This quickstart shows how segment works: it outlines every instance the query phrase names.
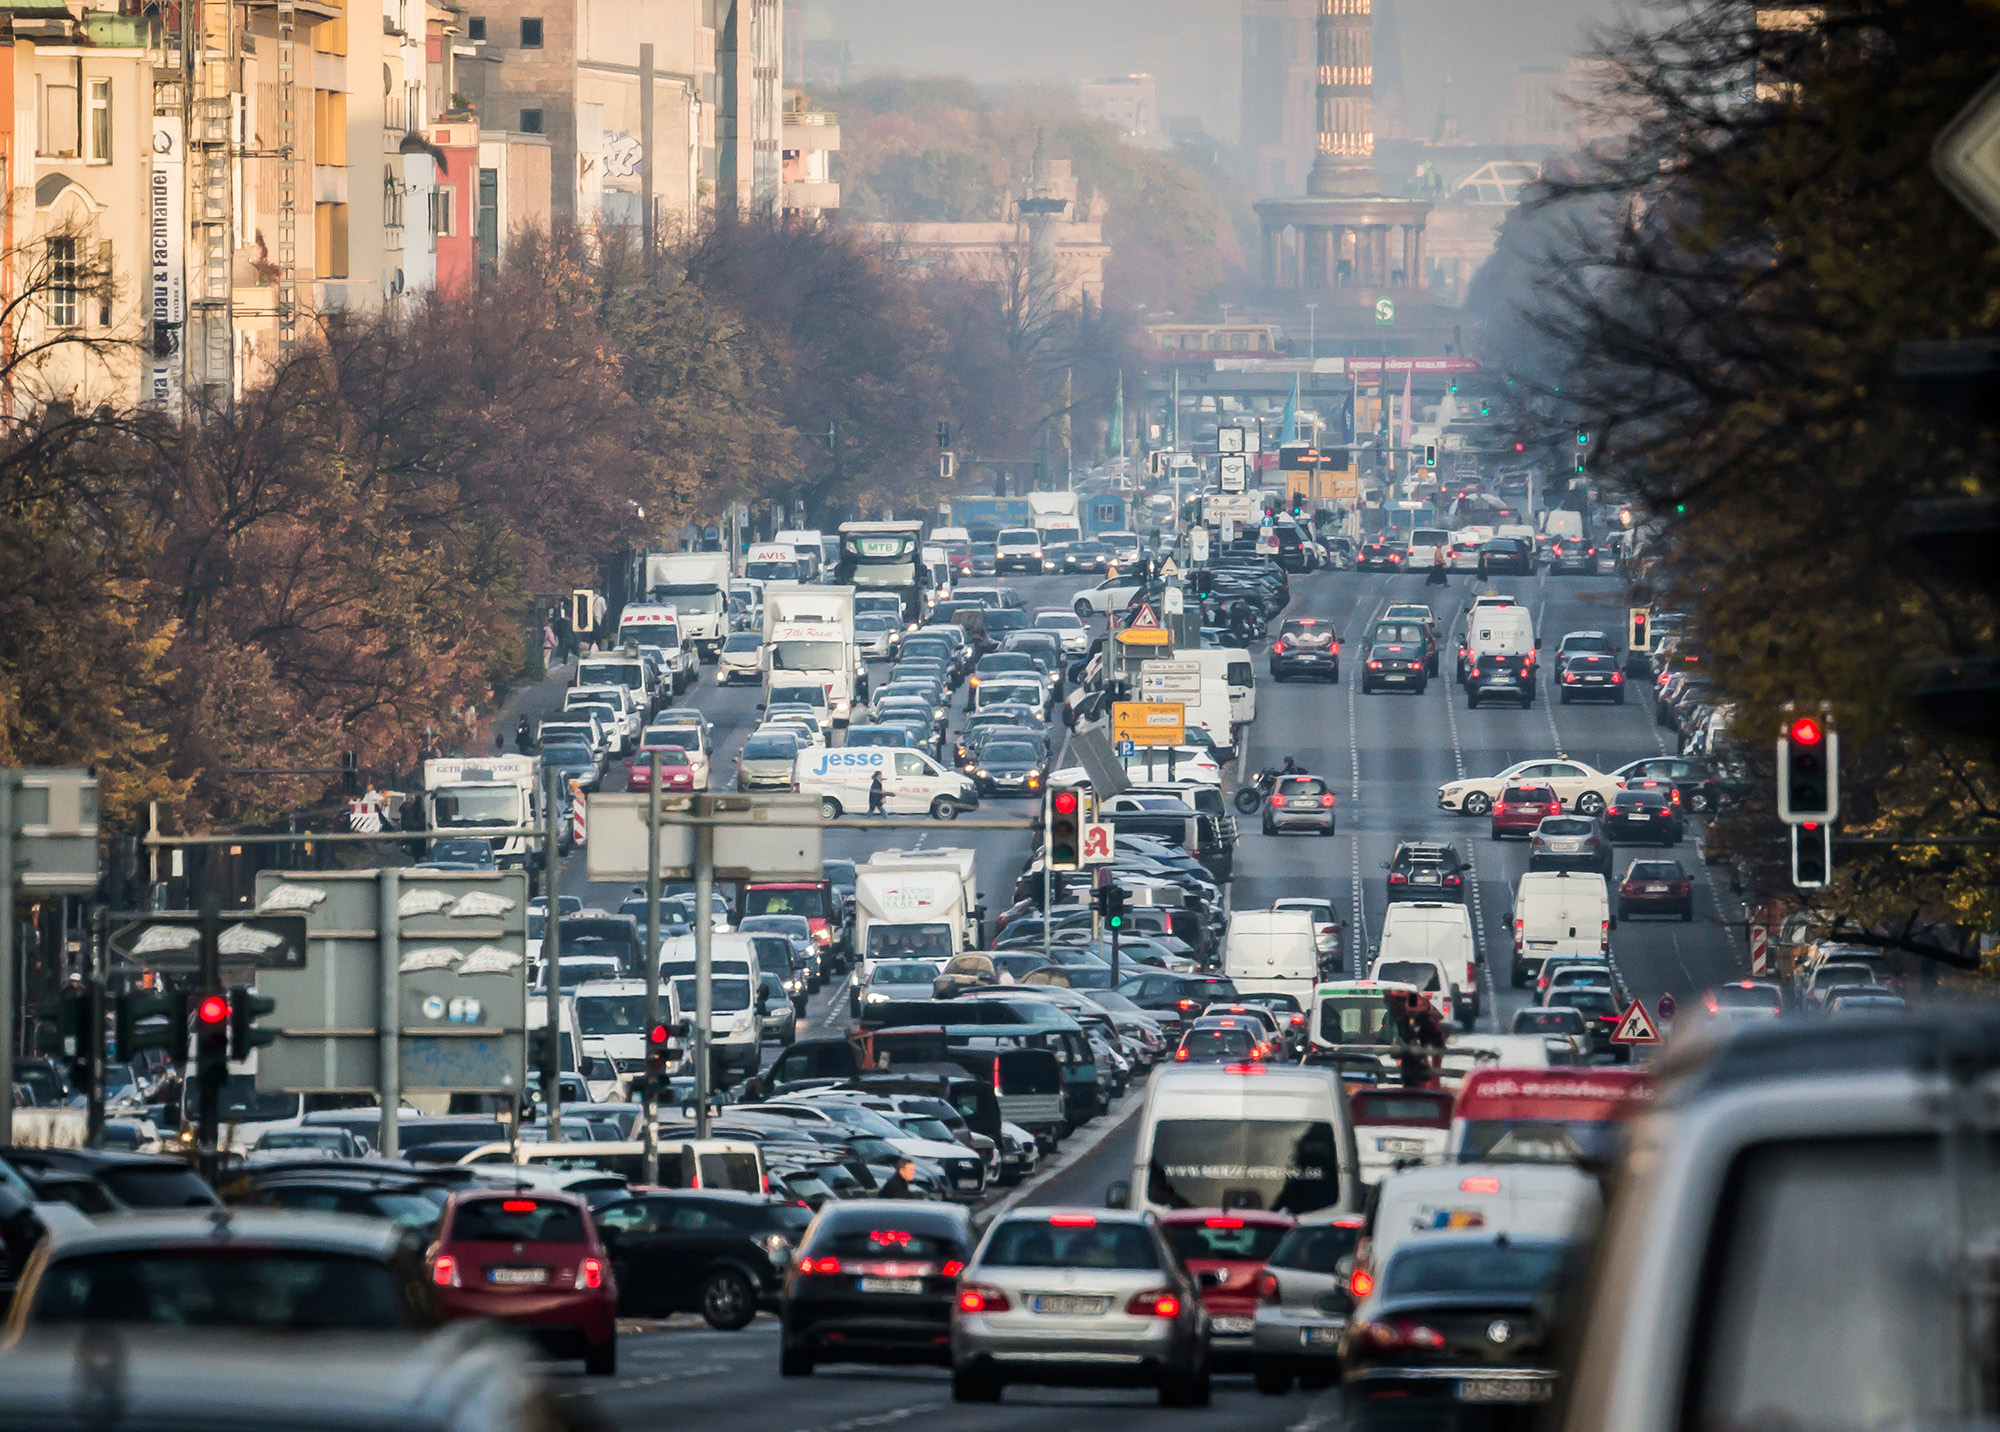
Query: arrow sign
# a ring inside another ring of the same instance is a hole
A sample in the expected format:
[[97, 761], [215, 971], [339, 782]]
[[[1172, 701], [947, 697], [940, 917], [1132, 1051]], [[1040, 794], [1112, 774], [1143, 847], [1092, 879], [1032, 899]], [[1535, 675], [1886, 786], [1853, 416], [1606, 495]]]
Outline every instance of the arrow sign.
[[[305, 915], [223, 913], [218, 943], [222, 970], [304, 969], [306, 965], [307, 924]], [[140, 968], [168, 971], [194, 971], [199, 967], [200, 917], [196, 912], [153, 913], [112, 930], [108, 938], [111, 951]]]
[[1660, 1040], [1657, 1026], [1641, 1000], [1635, 998], [1621, 1019], [1616, 1031], [1612, 1036], [1612, 1042], [1623, 1044], [1658, 1044]]
[[1982, 89], [1936, 138], [1932, 152], [1932, 167], [1942, 183], [1976, 218], [1994, 232], [2000, 234], [2000, 78]]

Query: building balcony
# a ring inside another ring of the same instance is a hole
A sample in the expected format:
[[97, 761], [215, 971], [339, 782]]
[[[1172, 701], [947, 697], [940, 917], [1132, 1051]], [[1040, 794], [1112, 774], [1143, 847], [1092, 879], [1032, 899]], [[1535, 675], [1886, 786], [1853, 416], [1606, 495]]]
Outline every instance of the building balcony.
[[840, 185], [834, 182], [795, 181], [782, 184], [782, 207], [787, 210], [815, 209], [819, 210], [836, 209], [840, 207]]
[[841, 147], [841, 132], [836, 117], [830, 114], [793, 112], [784, 116], [781, 139], [781, 148], [787, 151], [814, 151], [837, 152]]

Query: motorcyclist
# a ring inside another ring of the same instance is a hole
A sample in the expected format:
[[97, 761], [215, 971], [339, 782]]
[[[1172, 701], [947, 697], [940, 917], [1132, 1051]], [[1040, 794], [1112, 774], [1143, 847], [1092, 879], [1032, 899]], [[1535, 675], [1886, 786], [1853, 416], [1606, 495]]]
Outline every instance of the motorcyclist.
[[1279, 770], [1279, 775], [1284, 776], [1303, 774], [1303, 769], [1296, 762], [1293, 756], [1287, 754]]

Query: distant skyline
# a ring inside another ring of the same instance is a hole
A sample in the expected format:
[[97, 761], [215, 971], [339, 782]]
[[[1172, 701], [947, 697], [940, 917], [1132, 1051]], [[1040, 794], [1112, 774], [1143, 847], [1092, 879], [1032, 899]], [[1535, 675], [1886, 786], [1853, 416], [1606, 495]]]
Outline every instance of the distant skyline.
[[[848, 40], [854, 71], [961, 76], [982, 84], [1056, 80], [1070, 83], [1140, 70], [1156, 76], [1162, 115], [1195, 114], [1209, 134], [1234, 144], [1239, 120], [1240, 6], [1233, 0], [1010, 0], [1002, 5], [961, 0], [807, 0], [807, 35]], [[1450, 77], [1448, 111], [1467, 138], [1498, 138], [1505, 123], [1517, 68], [1559, 64], [1583, 49], [1587, 25], [1612, 19], [1616, 0], [1375, 0], [1379, 9], [1392, 8], [1396, 74], [1378, 68], [1378, 95], [1387, 81], [1400, 80], [1405, 125], [1414, 138], [1433, 134]]]

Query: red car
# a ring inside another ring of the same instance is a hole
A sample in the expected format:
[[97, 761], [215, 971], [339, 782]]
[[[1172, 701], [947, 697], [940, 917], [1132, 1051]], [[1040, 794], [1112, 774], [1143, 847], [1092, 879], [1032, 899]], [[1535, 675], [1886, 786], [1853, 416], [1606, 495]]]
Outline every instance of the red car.
[[1618, 889], [1616, 914], [1621, 920], [1637, 914], [1664, 914], [1677, 916], [1683, 921], [1692, 921], [1694, 900], [1691, 879], [1677, 860], [1636, 860], [1631, 863]]
[[661, 789], [663, 793], [693, 792], [694, 788], [694, 771], [686, 751], [679, 747], [640, 747], [628, 763], [626, 790], [643, 792], [650, 790], [652, 757], [657, 751], [661, 772]]
[[1169, 1212], [1160, 1219], [1163, 1234], [1204, 1289], [1201, 1296], [1211, 1319], [1211, 1361], [1216, 1370], [1246, 1367], [1250, 1364], [1258, 1298], [1258, 1286], [1266, 1261], [1296, 1220], [1287, 1214], [1244, 1209], [1211, 1210]]
[[616, 1291], [608, 1255], [584, 1199], [566, 1193], [454, 1192], [442, 1212], [439, 1235], [427, 1258], [439, 1308], [447, 1319], [483, 1318], [516, 1326], [559, 1356], [581, 1357], [589, 1374], [608, 1375], [617, 1371]]
[[1491, 809], [1491, 836], [1495, 839], [1531, 835], [1543, 818], [1562, 814], [1560, 799], [1551, 787], [1508, 785]]

